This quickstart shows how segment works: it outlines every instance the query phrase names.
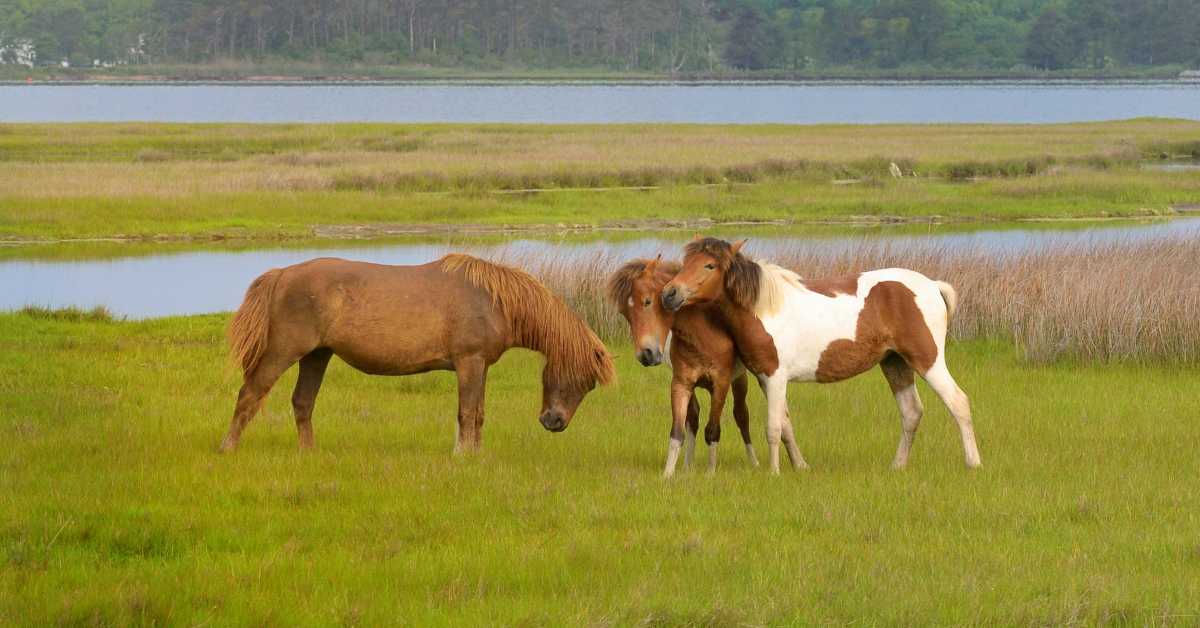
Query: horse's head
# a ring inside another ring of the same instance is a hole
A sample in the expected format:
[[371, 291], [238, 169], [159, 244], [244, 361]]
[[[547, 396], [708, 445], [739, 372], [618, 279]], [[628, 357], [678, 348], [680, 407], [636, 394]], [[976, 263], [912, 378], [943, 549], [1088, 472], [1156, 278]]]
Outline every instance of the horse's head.
[[600, 383], [607, 383], [614, 377], [612, 361], [606, 350], [601, 345], [593, 351], [591, 358], [594, 362], [581, 369], [576, 366], [567, 369], [548, 361], [542, 373], [543, 389], [543, 400], [539, 420], [545, 429], [552, 432], [561, 432], [567, 428], [583, 398]]
[[727, 298], [742, 306], [746, 292], [757, 292], [757, 265], [741, 255], [740, 251], [746, 239], [732, 244], [716, 238], [697, 238], [685, 246], [685, 255], [681, 269], [670, 282], [665, 285], [661, 293], [662, 304], [669, 310], [676, 311], [686, 305], [709, 303]]
[[663, 263], [660, 255], [652, 260], [635, 260], [626, 264], [610, 278], [608, 289], [610, 299], [629, 324], [638, 360], [643, 366], [654, 366], [662, 363], [668, 337], [674, 321], [674, 314], [663, 307], [659, 294], [664, 284], [669, 281], [678, 269], [677, 265], [671, 262]]

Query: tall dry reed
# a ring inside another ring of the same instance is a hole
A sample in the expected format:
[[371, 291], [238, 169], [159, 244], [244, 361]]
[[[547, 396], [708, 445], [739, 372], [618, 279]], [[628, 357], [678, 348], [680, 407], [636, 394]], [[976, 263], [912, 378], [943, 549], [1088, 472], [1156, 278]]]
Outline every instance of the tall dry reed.
[[[863, 242], [850, 247], [794, 246], [777, 249], [764, 256], [807, 277], [823, 277], [888, 267], [907, 267], [956, 286], [960, 304], [951, 328], [953, 338], [1004, 338], [1014, 342], [1023, 356], [1032, 361], [1137, 362], [1200, 363], [1200, 244], [1179, 237], [1158, 240], [1052, 245], [1016, 252], [981, 251], [912, 242], [902, 243]], [[604, 297], [603, 286], [608, 275], [626, 260], [608, 252], [574, 257], [554, 257], [536, 253], [500, 254], [501, 261], [529, 269], [585, 318], [603, 338], [622, 341], [629, 335], [625, 322]]]

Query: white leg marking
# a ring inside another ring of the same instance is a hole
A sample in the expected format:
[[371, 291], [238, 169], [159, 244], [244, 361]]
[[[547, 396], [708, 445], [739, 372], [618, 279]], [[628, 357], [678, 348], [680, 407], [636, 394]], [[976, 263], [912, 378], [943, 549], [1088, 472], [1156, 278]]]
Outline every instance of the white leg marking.
[[717, 466], [717, 452], [718, 443], [715, 442], [708, 445], [708, 463], [707, 472], [711, 474], [715, 473]]
[[682, 442], [673, 438], [669, 440], [668, 454], [663, 473], [663, 478], [671, 478], [674, 474]]
[[759, 462], [756, 453], [751, 443], [746, 443], [745, 448], [748, 459], [752, 467], [759, 467]]

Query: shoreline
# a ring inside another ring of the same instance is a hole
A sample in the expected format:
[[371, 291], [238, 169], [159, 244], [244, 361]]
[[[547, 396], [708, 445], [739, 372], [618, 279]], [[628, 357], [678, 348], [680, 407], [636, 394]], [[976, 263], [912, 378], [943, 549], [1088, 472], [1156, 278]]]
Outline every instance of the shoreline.
[[270, 76], [187, 78], [167, 76], [105, 76], [101, 77], [47, 77], [19, 79], [0, 79], [0, 86], [298, 86], [501, 86], [518, 85], [541, 86], [737, 86], [789, 86], [890, 85], [895, 86], [982, 85], [1059, 86], [1082, 85], [1171, 85], [1200, 87], [1200, 78], [1186, 77], [1140, 77], [1134, 76], [1098, 77], [1039, 77], [1035, 76], [991, 77], [939, 77], [917, 78], [878, 77], [740, 78], [711, 78], [631, 77], [600, 78], [577, 77], [545, 78], [520, 76], [502, 77], [334, 77]]
[[107, 243], [124, 244], [157, 243], [165, 244], [227, 242], [262, 243], [315, 240], [336, 241], [368, 241], [407, 236], [432, 236], [454, 234], [470, 236], [508, 235], [541, 236], [573, 234], [700, 230], [719, 229], [733, 227], [800, 227], [813, 226], [872, 227], [918, 225], [994, 225], [1019, 223], [1036, 224], [1065, 224], [1158, 221], [1195, 218], [1200, 211], [1200, 205], [1185, 205], [1170, 208], [1170, 213], [1114, 216], [1108, 215], [1067, 217], [975, 218], [940, 216], [849, 216], [844, 219], [818, 219], [804, 220], [774, 219], [721, 221], [704, 218], [693, 220], [616, 221], [598, 224], [503, 224], [397, 223], [309, 225], [310, 233], [301, 236], [278, 233], [241, 234], [211, 233], [183, 234], [159, 234], [140, 236], [117, 235], [76, 238], [0, 238], [0, 247], [37, 246], [84, 243]]

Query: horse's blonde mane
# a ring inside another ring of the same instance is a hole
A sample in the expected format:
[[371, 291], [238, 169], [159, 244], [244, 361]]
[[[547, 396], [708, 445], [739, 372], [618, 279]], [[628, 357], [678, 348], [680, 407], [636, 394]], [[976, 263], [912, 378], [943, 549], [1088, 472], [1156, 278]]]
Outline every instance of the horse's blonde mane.
[[785, 299], [787, 287], [803, 288], [801, 277], [795, 272], [763, 260], [756, 260], [760, 270], [758, 298], [754, 305], [754, 314], [760, 318], [777, 313], [782, 306]]
[[526, 272], [462, 254], [450, 254], [441, 259], [441, 268], [448, 273], [459, 272], [473, 285], [490, 293], [494, 303], [510, 323], [516, 344], [541, 352], [547, 357], [547, 364], [566, 380], [581, 384], [612, 382], [615, 376], [613, 363], [606, 348], [589, 326], [546, 287]]

